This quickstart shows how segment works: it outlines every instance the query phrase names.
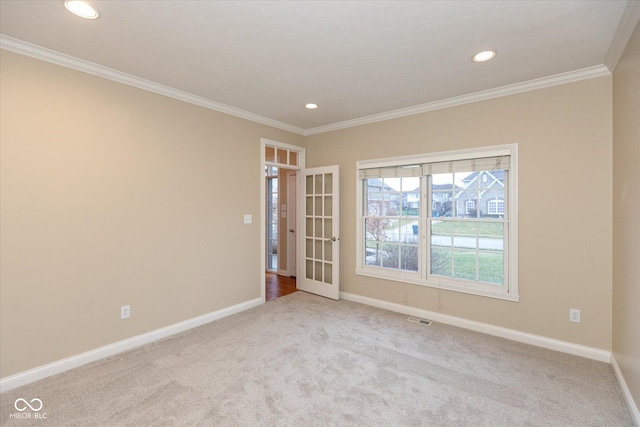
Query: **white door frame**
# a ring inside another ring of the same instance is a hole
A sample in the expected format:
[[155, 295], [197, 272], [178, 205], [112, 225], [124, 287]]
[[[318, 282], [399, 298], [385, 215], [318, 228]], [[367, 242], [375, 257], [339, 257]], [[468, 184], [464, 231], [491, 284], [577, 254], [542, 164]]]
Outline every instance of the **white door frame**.
[[[266, 291], [265, 287], [266, 281], [266, 192], [264, 177], [265, 179], [265, 166], [272, 165], [287, 169], [299, 171], [305, 168], [305, 157], [306, 151], [304, 147], [297, 146], [263, 138], [260, 138], [260, 168], [259, 172], [260, 182], [260, 251], [260, 292], [262, 302], [266, 302]], [[272, 147], [297, 153], [297, 165], [292, 165], [284, 163], [272, 162], [267, 162], [265, 152], [267, 147]], [[300, 185], [300, 173], [297, 176], [298, 189]]]
[[299, 171], [295, 170], [288, 170], [286, 174], [287, 178], [287, 204], [288, 208], [287, 217], [287, 269], [289, 276], [297, 276], [297, 210], [297, 182]]

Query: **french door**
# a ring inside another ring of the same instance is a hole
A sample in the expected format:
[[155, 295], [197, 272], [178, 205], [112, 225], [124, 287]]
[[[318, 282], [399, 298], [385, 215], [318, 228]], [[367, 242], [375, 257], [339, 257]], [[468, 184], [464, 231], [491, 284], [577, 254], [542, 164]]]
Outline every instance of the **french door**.
[[305, 169], [300, 170], [301, 177], [298, 195], [298, 268], [297, 285], [298, 289], [333, 299], [339, 300], [339, 166], [333, 166]]

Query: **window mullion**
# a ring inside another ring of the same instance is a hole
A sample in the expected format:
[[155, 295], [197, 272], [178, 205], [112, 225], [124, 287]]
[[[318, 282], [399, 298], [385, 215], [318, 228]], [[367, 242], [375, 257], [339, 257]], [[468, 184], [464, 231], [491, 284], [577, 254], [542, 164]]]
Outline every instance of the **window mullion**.
[[[361, 210], [360, 241], [357, 247], [360, 259], [356, 273], [369, 276], [481, 295], [513, 300], [517, 300], [517, 193], [517, 146], [511, 145], [433, 155], [425, 160], [401, 158], [357, 162], [358, 178], [364, 181]], [[485, 155], [489, 152], [500, 154], [509, 164], [495, 164]], [[423, 176], [407, 175], [405, 169], [418, 163], [421, 167]], [[419, 236], [411, 236], [412, 226], [419, 229]], [[380, 175], [375, 175], [372, 164], [381, 169]], [[377, 238], [379, 227], [388, 231]], [[389, 168], [395, 168], [395, 175], [388, 174]], [[499, 267], [501, 251], [503, 268]], [[419, 194], [415, 191], [419, 181]], [[415, 264], [416, 251], [419, 262]]]
[[431, 255], [431, 224], [432, 200], [431, 177], [430, 175], [422, 176], [421, 183], [425, 189], [421, 192], [423, 197], [422, 197], [420, 221], [421, 225], [421, 236], [419, 252], [421, 255], [419, 259], [424, 259], [427, 261], [423, 267], [421, 262], [420, 265], [421, 270], [420, 277], [427, 281], [430, 275]]
[[[480, 281], [480, 264], [479, 260], [480, 254], [480, 245], [479, 226], [480, 222], [477, 222], [475, 228], [476, 235], [475, 260], [475, 276], [476, 280]], [[479, 208], [478, 211], [479, 213]]]
[[510, 240], [509, 226], [510, 220], [510, 216], [511, 196], [509, 186], [509, 171], [504, 171], [504, 178], [503, 215], [504, 219], [503, 226], [503, 276], [504, 278], [503, 283], [507, 290], [510, 291], [511, 283], [511, 279], [509, 275], [509, 267], [511, 256], [511, 249], [509, 244]]

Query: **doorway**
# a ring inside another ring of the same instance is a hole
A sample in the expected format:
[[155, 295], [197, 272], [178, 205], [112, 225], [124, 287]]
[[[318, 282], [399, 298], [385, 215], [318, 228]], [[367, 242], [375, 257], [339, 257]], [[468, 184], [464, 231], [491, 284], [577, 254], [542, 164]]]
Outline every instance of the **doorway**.
[[266, 165], [265, 169], [266, 215], [266, 229], [265, 233], [266, 244], [265, 263], [267, 272], [289, 277], [296, 277], [297, 264], [296, 249], [296, 212], [297, 176], [296, 171], [278, 166]]
[[296, 291], [297, 287], [296, 279], [297, 273], [297, 202], [298, 173], [304, 165], [304, 148], [265, 139], [261, 139], [261, 171], [263, 179], [261, 235], [263, 252], [261, 269], [263, 280], [262, 293], [263, 301], [268, 301]]
[[266, 245], [265, 262], [266, 266], [265, 301], [269, 301], [297, 291], [296, 281], [297, 267], [296, 235], [297, 171], [276, 166], [268, 165], [265, 167], [266, 213]]
[[292, 293], [297, 291], [296, 278], [283, 276], [270, 272], [266, 272], [266, 300], [267, 302]]

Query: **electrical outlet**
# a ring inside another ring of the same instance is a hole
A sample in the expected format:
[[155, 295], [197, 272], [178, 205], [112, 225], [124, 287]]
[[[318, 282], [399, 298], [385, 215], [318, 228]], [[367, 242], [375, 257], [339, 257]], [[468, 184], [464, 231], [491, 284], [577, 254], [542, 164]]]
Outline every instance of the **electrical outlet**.
[[581, 313], [579, 309], [570, 309], [570, 314], [569, 319], [571, 322], [580, 323], [581, 321]]
[[128, 305], [121, 307], [121, 320], [128, 319], [130, 316], [130, 306]]

